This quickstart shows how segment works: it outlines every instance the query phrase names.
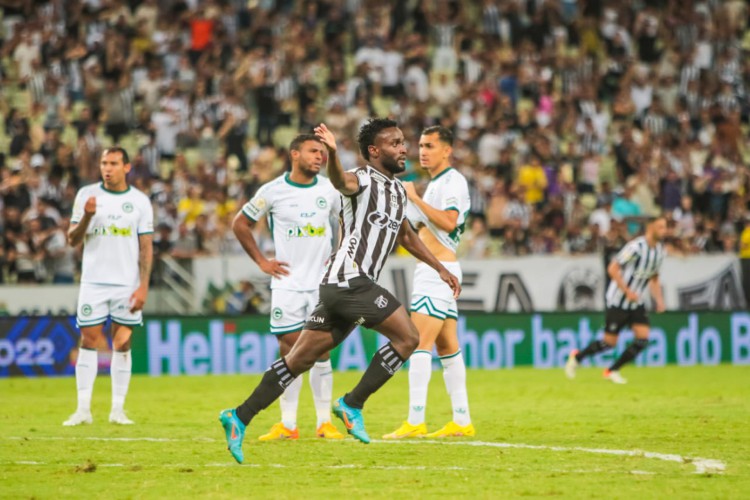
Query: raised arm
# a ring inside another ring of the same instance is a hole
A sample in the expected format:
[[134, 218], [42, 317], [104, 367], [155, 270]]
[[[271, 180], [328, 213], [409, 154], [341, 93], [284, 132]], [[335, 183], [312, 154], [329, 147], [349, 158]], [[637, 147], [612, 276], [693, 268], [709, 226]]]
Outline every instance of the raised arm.
[[276, 261], [275, 259], [267, 259], [260, 250], [254, 237], [252, 230], [256, 223], [241, 211], [235, 216], [232, 225], [233, 231], [244, 250], [263, 272], [277, 278], [288, 275], [289, 271], [284, 267], [288, 267], [288, 263]]
[[96, 212], [96, 198], [92, 196], [85, 201], [84, 212], [80, 220], [76, 223], [71, 223], [68, 233], [68, 241], [71, 246], [75, 247], [82, 243], [83, 241], [89, 225]]
[[454, 297], [457, 299], [461, 291], [460, 283], [457, 277], [450, 273], [422, 242], [415, 231], [411, 227], [409, 223], [403, 223], [399, 231], [398, 238], [399, 243], [416, 258], [427, 264], [438, 272], [441, 279], [450, 286], [454, 293]]
[[349, 196], [355, 194], [359, 191], [359, 182], [357, 177], [354, 173], [344, 171], [337, 153], [337, 147], [335, 137], [331, 131], [322, 123], [314, 129], [315, 134], [328, 149], [327, 172], [328, 178], [336, 189], [343, 194]]

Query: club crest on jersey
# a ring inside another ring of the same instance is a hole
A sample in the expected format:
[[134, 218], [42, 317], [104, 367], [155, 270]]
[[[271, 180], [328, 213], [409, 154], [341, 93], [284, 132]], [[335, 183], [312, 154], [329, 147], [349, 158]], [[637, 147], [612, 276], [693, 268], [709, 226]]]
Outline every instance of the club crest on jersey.
[[393, 193], [391, 193], [390, 198], [390, 204], [393, 208], [397, 208], [399, 205], [399, 199], [397, 194]]
[[379, 308], [381, 309], [385, 308], [388, 304], [388, 299], [386, 298], [382, 295], [380, 295], [374, 300], [374, 304]]
[[278, 320], [282, 318], [283, 316], [283, 311], [279, 308], [277, 307], [272, 310], [272, 318], [276, 320]]
[[327, 207], [327, 200], [323, 197], [318, 197], [316, 200], [316, 204], [319, 208], [323, 208]]
[[122, 210], [126, 213], [130, 213], [132, 212], [134, 208], [131, 202], [124, 202], [122, 206]]

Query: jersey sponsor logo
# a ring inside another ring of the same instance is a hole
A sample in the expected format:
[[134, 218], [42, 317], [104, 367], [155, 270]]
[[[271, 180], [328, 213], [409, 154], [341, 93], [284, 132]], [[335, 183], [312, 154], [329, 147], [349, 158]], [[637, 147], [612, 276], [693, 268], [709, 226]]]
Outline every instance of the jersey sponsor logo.
[[309, 319], [310, 322], [319, 323], [324, 323], [325, 321], [324, 317], [315, 315], [311, 315]]
[[374, 304], [379, 308], [381, 309], [385, 308], [388, 304], [388, 299], [382, 295], [380, 295], [374, 300]]
[[367, 220], [372, 224], [380, 228], [385, 228], [392, 232], [398, 232], [399, 226], [399, 222], [393, 219], [387, 214], [380, 212], [371, 212], [368, 216]]
[[113, 224], [108, 225], [110, 226], [97, 226], [93, 228], [92, 232], [94, 236], [115, 236], [128, 237], [133, 235], [132, 228], [128, 227], [119, 227]]
[[304, 212], [300, 213], [300, 217], [303, 218], [310, 218], [315, 216], [317, 212], [313, 211], [314, 212]]
[[89, 316], [92, 314], [93, 310], [92, 306], [88, 304], [84, 304], [81, 308], [81, 315], [84, 316]]
[[294, 226], [290, 227], [287, 231], [287, 239], [305, 237], [321, 237], [326, 235], [326, 229], [325, 225], [316, 227], [309, 223], [306, 225], [301, 227], [299, 226]]
[[356, 250], [359, 241], [359, 237], [353, 236], [348, 240], [347, 247], [347, 255], [350, 259], [354, 259], [354, 254]]
[[134, 208], [131, 202], [126, 202], [122, 204], [122, 209], [125, 213], [129, 213], [133, 212]]
[[271, 314], [273, 319], [278, 320], [280, 320], [283, 316], [283, 310], [277, 307], [273, 309]]
[[323, 197], [318, 197], [316, 200], [316, 205], [320, 208], [326, 208], [327, 206], [327, 200]]

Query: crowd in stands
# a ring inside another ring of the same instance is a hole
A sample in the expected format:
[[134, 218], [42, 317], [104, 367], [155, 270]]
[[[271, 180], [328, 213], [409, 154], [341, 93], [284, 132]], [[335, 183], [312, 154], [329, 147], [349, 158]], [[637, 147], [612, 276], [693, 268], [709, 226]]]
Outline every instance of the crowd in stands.
[[[324, 121], [337, 135], [345, 168], [362, 164], [355, 138], [359, 125], [370, 116], [394, 116], [411, 144], [406, 179], [426, 183], [418, 163], [416, 146], [421, 129], [438, 123], [455, 131], [454, 165], [470, 179], [472, 209], [460, 253], [467, 258], [560, 253], [610, 252], [639, 231], [642, 218], [664, 213], [668, 219], [670, 253], [734, 252], [748, 211], [750, 40], [748, 3], [738, 0], [213, 0], [7, 0], [2, 17], [0, 55], [0, 235], [0, 280], [72, 282], [79, 256], [64, 240], [76, 189], [98, 179], [98, 156], [104, 147], [119, 144], [131, 151], [131, 183], [151, 196], [156, 212], [155, 254], [179, 257], [243, 252], [230, 231], [233, 215], [256, 189], [288, 168], [286, 147], [294, 135]], [[257, 233], [267, 251], [273, 250], [266, 230]]]

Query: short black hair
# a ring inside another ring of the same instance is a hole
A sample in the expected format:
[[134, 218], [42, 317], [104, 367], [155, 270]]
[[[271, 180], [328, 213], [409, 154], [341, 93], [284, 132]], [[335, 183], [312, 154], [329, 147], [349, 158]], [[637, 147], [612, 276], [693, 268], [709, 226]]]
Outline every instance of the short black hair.
[[124, 164], [129, 164], [130, 162], [129, 156], [126, 150], [119, 146], [115, 146], [104, 149], [101, 156], [103, 158], [105, 155], [113, 153], [118, 153], [118, 152], [122, 155], [122, 159]]
[[295, 137], [291, 142], [289, 148], [290, 151], [299, 151], [302, 144], [308, 141], [313, 141], [321, 143], [320, 138], [314, 134], [305, 133], [307, 134], [300, 134]]
[[449, 129], [443, 126], [436, 125], [425, 128], [422, 132], [422, 135], [427, 135], [438, 134], [439, 140], [445, 144], [452, 147], [453, 146], [454, 138], [453, 132]]
[[365, 160], [369, 160], [369, 154], [368, 147], [374, 144], [375, 139], [380, 132], [388, 128], [398, 127], [397, 121], [385, 118], [371, 118], [364, 124], [360, 128], [357, 139], [360, 152]]

